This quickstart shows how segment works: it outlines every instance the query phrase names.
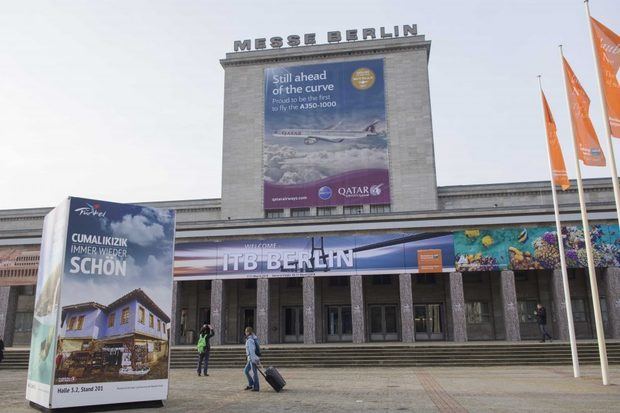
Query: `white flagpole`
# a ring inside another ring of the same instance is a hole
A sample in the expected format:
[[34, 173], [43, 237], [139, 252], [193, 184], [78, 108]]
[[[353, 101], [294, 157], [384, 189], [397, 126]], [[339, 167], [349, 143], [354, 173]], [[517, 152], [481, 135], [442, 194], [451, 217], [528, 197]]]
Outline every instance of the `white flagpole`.
[[[594, 260], [592, 250], [591, 237], [585, 201], [579, 159], [579, 150], [574, 131], [572, 116], [570, 116], [570, 127], [573, 138], [574, 153], [578, 191], [586, 252], [589, 276], [595, 320], [596, 332], [600, 359], [602, 380], [604, 385], [609, 385], [608, 370], [608, 364], [600, 303]], [[564, 78], [567, 105], [570, 115], [571, 111], [568, 87], [568, 82], [563, 63], [563, 57], [562, 47], [560, 44], [560, 52], [562, 60], [562, 70]]]
[[604, 81], [601, 75], [601, 69], [595, 42], [594, 29], [592, 25], [588, 0], [584, 0], [588, 22], [591, 42], [598, 79], [599, 94], [601, 101], [602, 112], [609, 151], [609, 163], [611, 176], [613, 187], [618, 220], [620, 225], [620, 186], [618, 180], [618, 175], [616, 165], [613, 143], [611, 135], [611, 130], [608, 113], [607, 103], [605, 94]]
[[[571, 298], [570, 294], [569, 285], [562, 232], [557, 198], [551, 157], [551, 149], [549, 143], [546, 117], [544, 103], [543, 101], [543, 118], [545, 129], [547, 135], [545, 138], [547, 143], [548, 161], [553, 203], [560, 260], [566, 312], [568, 325], [569, 336], [574, 376], [576, 378], [580, 377], [580, 370], [573, 319]], [[541, 95], [543, 94], [541, 77], [539, 74], [538, 78]]]

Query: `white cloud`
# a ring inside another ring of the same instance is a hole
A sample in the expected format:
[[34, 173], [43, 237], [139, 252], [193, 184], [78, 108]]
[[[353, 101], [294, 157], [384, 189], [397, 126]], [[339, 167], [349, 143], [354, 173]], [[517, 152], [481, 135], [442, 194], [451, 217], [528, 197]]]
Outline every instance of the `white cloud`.
[[157, 223], [150, 223], [148, 218], [142, 215], [125, 215], [121, 222], [112, 222], [110, 226], [115, 236], [119, 236], [126, 237], [129, 241], [144, 247], [148, 246], [164, 238], [164, 230], [162, 225]]
[[310, 182], [349, 171], [371, 168], [388, 168], [388, 157], [386, 147], [369, 147], [355, 146], [340, 150], [322, 150], [302, 154], [294, 148], [287, 146], [267, 145], [265, 149], [264, 157], [265, 165], [265, 176], [268, 181], [280, 184], [296, 184]]

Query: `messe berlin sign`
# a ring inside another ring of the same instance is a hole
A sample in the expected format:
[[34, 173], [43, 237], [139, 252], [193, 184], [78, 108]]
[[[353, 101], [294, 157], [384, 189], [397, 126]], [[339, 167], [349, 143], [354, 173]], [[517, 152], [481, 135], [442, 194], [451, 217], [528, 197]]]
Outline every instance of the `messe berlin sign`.
[[[341, 31], [328, 31], [325, 37], [328, 43], [338, 43], [344, 40], [348, 42], [363, 40], [385, 39], [417, 35], [417, 26], [414, 24], [398, 26], [374, 28], [352, 29]], [[307, 33], [302, 35], [296, 34], [291, 34], [285, 37], [279, 36], [273, 36], [269, 38], [259, 38], [253, 39], [235, 40], [233, 46], [235, 52], [242, 51], [251, 51], [252, 47], [256, 50], [260, 50], [269, 48], [278, 49], [285, 46], [294, 47], [305, 45], [313, 45], [317, 44], [317, 33]]]

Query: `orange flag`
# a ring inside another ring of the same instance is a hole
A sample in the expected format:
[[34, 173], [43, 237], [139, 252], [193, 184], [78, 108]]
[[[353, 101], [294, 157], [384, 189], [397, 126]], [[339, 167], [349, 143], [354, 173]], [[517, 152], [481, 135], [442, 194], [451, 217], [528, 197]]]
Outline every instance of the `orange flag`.
[[574, 138], [577, 143], [579, 152], [578, 156], [585, 165], [594, 166], [606, 166], [605, 158], [589, 115], [590, 100], [566, 59], [562, 57], [565, 75], [570, 111], [573, 127]]
[[570, 187], [570, 183], [566, 169], [561, 147], [557, 135], [557, 128], [544, 93], [541, 89], [542, 100], [545, 120], [545, 124], [548, 142], [549, 154], [552, 167], [553, 183], [561, 186], [562, 190], [566, 190]]
[[601, 72], [600, 75], [602, 80], [604, 92], [608, 113], [608, 120], [610, 127], [612, 136], [620, 139], [620, 85], [617, 78], [617, 74], [620, 67], [620, 36], [595, 19], [590, 17], [593, 31], [596, 52], [598, 57]]

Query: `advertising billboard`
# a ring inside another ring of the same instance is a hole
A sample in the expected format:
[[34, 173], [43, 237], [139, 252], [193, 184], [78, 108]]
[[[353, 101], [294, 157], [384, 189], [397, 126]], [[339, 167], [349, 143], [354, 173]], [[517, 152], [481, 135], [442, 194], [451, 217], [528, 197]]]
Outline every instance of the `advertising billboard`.
[[[471, 229], [454, 233], [456, 267], [458, 271], [494, 271], [506, 269], [519, 270], [552, 269], [560, 267], [560, 258], [555, 227], [514, 227], [494, 229]], [[594, 260], [597, 267], [620, 267], [620, 242], [617, 225], [592, 225], [591, 230]], [[562, 231], [567, 267], [572, 268], [587, 268], [587, 260], [582, 226], [563, 226]]]
[[246, 240], [215, 242], [181, 243], [175, 247], [175, 280], [216, 279], [227, 279], [261, 277], [287, 277], [386, 274], [396, 274], [404, 272], [419, 272], [419, 265], [423, 265], [423, 272], [429, 272], [428, 261], [419, 262], [419, 257], [426, 261], [429, 255], [433, 257], [433, 268], [440, 272], [454, 270], [454, 255], [452, 235], [448, 233], [391, 233], [387, 234], [357, 235], [338, 237], [302, 237], [261, 240]]
[[[44, 233], [39, 281], [54, 287], [38, 289], [35, 306], [35, 322], [42, 308], [48, 310], [53, 321], [45, 338], [33, 328], [27, 399], [44, 407], [57, 408], [166, 399], [168, 390], [169, 344], [171, 314], [175, 219], [174, 211], [76, 198], [71, 199], [49, 215], [65, 215], [65, 221], [57, 224], [51, 236]], [[48, 385], [48, 397], [34, 397], [30, 389], [35, 381]], [[42, 372], [39, 361], [42, 357], [45, 348], [46, 369]], [[41, 277], [49, 272], [52, 277]], [[47, 259], [50, 253], [54, 260]]]
[[310, 65], [267, 68], [265, 74], [264, 143], [263, 147], [264, 175], [264, 209], [324, 206], [372, 204], [390, 204], [390, 195], [384, 75], [383, 59], [374, 59]]

